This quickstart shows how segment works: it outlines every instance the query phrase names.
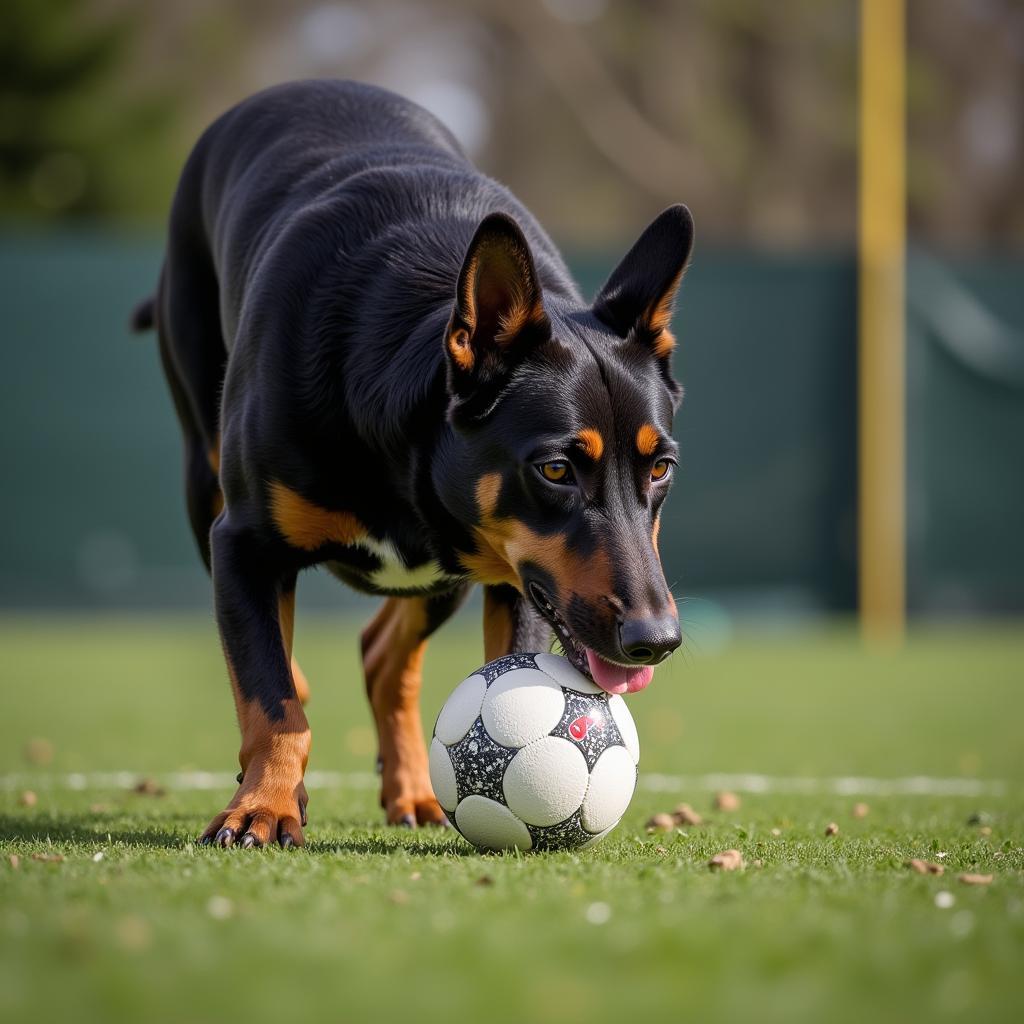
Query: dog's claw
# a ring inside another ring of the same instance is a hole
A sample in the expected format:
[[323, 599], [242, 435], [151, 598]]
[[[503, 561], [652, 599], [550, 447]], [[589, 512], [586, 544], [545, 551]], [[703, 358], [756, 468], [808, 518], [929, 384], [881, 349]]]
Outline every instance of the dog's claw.
[[224, 848], [228, 848], [233, 845], [236, 837], [233, 829], [225, 827], [219, 830], [214, 838], [214, 843]]
[[197, 845], [202, 846], [207, 846], [211, 844], [213, 840], [211, 836], [207, 835], [203, 835], [198, 841]]
[[241, 847], [245, 849], [258, 845], [257, 837], [250, 832], [248, 832], [243, 835], [241, 842]]
[[300, 822], [303, 827], [306, 827], [308, 823], [307, 818], [306, 804], [299, 801]]
[[236, 777], [236, 781], [239, 785], [243, 782], [244, 776], [244, 772], [240, 771]]
[[436, 823], [438, 827], [446, 829], [450, 829], [452, 827], [450, 821], [446, 815], [442, 815], [441, 819]]
[[282, 849], [288, 849], [295, 846], [295, 842], [290, 833], [284, 832], [280, 837], [280, 845]]
[[409, 813], [402, 816], [397, 823], [400, 827], [412, 829], [416, 829], [416, 818], [414, 814]]

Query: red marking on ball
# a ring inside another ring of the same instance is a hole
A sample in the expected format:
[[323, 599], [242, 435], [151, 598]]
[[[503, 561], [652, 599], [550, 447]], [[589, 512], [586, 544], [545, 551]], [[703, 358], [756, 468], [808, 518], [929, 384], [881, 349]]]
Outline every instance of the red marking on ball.
[[569, 730], [570, 734], [575, 740], [580, 741], [584, 740], [592, 727], [600, 727], [599, 721], [589, 714], [578, 716], [569, 726]]

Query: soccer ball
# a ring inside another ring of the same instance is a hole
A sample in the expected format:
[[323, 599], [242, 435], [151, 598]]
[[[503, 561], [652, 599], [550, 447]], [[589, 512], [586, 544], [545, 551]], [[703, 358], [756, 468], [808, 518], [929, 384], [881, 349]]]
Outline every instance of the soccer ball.
[[472, 844], [482, 849], [561, 850], [584, 847], [599, 841], [617, 824], [632, 799], [637, 777], [639, 742], [635, 725], [622, 697], [605, 693], [562, 657], [543, 653], [508, 655], [487, 664], [457, 686], [438, 715], [429, 752], [430, 773], [435, 796], [456, 829]]

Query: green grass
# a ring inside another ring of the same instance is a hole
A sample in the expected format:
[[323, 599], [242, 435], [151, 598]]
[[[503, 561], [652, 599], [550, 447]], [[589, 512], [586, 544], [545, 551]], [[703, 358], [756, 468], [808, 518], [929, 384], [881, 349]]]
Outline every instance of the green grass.
[[[188, 768], [234, 771], [236, 742], [229, 693], [211, 626], [194, 618], [12, 618], [0, 621], [3, 691], [0, 772], [11, 787], [0, 794], [0, 1020], [155, 1021], [219, 1019], [570, 1021], [1019, 1020], [1024, 1012], [1024, 851], [1023, 636], [1019, 629], [938, 629], [918, 632], [899, 655], [869, 656], [844, 630], [798, 635], [746, 634], [722, 650], [693, 650], [662, 670], [653, 689], [630, 700], [642, 741], [641, 776], [664, 772], [693, 779], [678, 794], [639, 789], [625, 822], [599, 848], [580, 855], [484, 856], [451, 834], [385, 830], [371, 790], [313, 789], [305, 851], [218, 851], [196, 848], [191, 840], [231, 793], [174, 791], [150, 798], [119, 789], [72, 791], [61, 783], [67, 773], [128, 770], [142, 777]], [[296, 648], [312, 684], [313, 768], [365, 773], [372, 761], [373, 739], [361, 694], [352, 621], [300, 620]], [[716, 814], [698, 776], [711, 772], [750, 772], [824, 780], [839, 776], [1003, 779], [1006, 791], [977, 797], [867, 796], [869, 816], [853, 818], [854, 793], [745, 793], [738, 811]], [[424, 717], [432, 718], [449, 688], [480, 661], [478, 631], [465, 616], [440, 634], [429, 655]], [[648, 837], [642, 823], [683, 799], [708, 816], [706, 826]], [[743, 851], [749, 867], [733, 875], [709, 872], [708, 857], [731, 846]], [[22, 751], [33, 736], [53, 744], [52, 764], [28, 765]], [[944, 877], [918, 876], [902, 865], [911, 856], [942, 860]], [[955, 878], [962, 871], [993, 873], [992, 886], [968, 888]], [[35, 808], [18, 805], [26, 787], [39, 794]], [[32, 860], [32, 853], [61, 853], [60, 861]], [[978, 813], [990, 832], [967, 822]]]

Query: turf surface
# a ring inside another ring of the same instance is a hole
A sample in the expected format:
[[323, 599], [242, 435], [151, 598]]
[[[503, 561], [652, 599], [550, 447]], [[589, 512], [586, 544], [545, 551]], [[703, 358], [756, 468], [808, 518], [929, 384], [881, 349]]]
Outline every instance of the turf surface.
[[[364, 779], [375, 749], [358, 677], [353, 622], [299, 619], [296, 650], [312, 684], [313, 769], [343, 772], [347, 787], [312, 789], [306, 850], [218, 851], [194, 847], [192, 839], [231, 793], [228, 789], [140, 795], [121, 787], [67, 789], [67, 773], [123, 771], [165, 782], [182, 769], [234, 770], [236, 742], [229, 692], [210, 625], [199, 619], [0, 619], [4, 705], [0, 741], [0, 1020], [157, 1021], [220, 1019], [575, 1021], [623, 1020], [1019, 1020], [1024, 1012], [1024, 744], [1024, 636], [1018, 628], [919, 631], [900, 655], [870, 656], [844, 631], [792, 635], [746, 634], [725, 647], [698, 632], [688, 654], [660, 671], [652, 689], [630, 700], [642, 741], [641, 775], [650, 783], [669, 773], [670, 793], [641, 788], [623, 825], [597, 849], [580, 855], [484, 856], [451, 834], [386, 830]], [[451, 686], [479, 662], [478, 629], [465, 617], [441, 633], [428, 655], [425, 718], [433, 716]], [[838, 796], [835, 777], [902, 778], [910, 775], [987, 781], [980, 795], [858, 794], [873, 783], [850, 781]], [[708, 772], [761, 772], [776, 779], [765, 792], [743, 792], [737, 811], [713, 811]], [[691, 802], [708, 823], [671, 833], [647, 835], [644, 820], [681, 800]], [[746, 857], [747, 870], [727, 875], [708, 871], [709, 856], [735, 846]], [[942, 877], [917, 875], [903, 865], [912, 856], [943, 864]], [[993, 874], [991, 886], [970, 887], [956, 880], [961, 872]], [[871, 806], [864, 819], [851, 814], [857, 799]], [[38, 795], [34, 808], [19, 803], [27, 788]]]

